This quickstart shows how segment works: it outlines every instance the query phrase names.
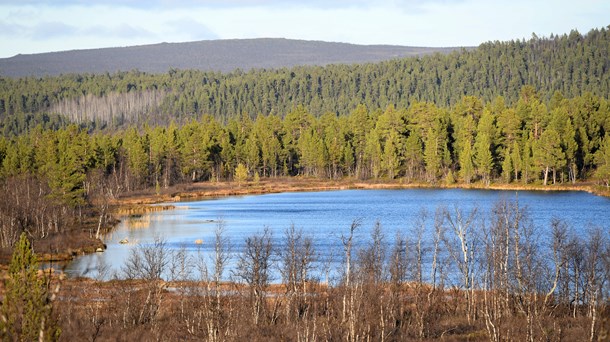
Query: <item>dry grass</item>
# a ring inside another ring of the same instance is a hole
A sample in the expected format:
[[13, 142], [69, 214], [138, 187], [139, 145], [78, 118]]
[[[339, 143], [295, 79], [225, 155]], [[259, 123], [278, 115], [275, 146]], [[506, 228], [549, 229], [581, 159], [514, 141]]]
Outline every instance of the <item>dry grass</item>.
[[506, 190], [531, 191], [584, 191], [598, 195], [610, 197], [610, 190], [591, 183], [563, 184], [548, 185], [512, 183], [508, 184], [500, 183], [494, 183], [487, 185], [483, 183], [455, 184], [415, 182], [406, 182], [402, 179], [392, 180], [369, 180], [365, 181], [351, 178], [346, 178], [334, 180], [304, 177], [280, 177], [278, 178], [266, 178], [256, 183], [250, 181], [240, 187], [234, 182], [203, 182], [179, 185], [165, 189], [159, 194], [148, 192], [134, 193], [119, 199], [114, 203], [117, 208], [136, 208], [152, 204], [170, 202], [175, 202], [187, 199], [210, 198], [254, 194], [337, 190], [356, 189], [407, 189], [411, 188], [442, 189], [456, 188], [471, 189]]
[[[121, 281], [99, 282], [87, 279], [64, 280], [60, 298], [55, 311], [62, 329], [62, 340], [94, 339], [103, 341], [124, 340], [128, 337], [133, 338], [163, 340], [209, 340], [210, 335], [206, 329], [207, 319], [218, 313], [222, 329], [221, 340], [240, 341], [296, 340], [308, 332], [318, 340], [347, 340], [348, 323], [342, 319], [342, 297], [351, 290], [343, 287], [330, 288], [322, 285], [312, 286], [312, 291], [300, 300], [305, 300], [307, 310], [302, 316], [288, 317], [285, 311], [288, 299], [283, 285], [269, 287], [263, 316], [260, 321], [254, 323], [247, 287], [241, 284], [223, 283], [220, 288], [222, 293], [220, 313], [209, 307], [211, 298], [205, 296], [208, 282], [178, 282], [157, 284], [165, 289], [160, 298], [162, 305], [153, 320], [141, 323], [123, 322], [124, 317], [132, 311], [138, 312], [147, 298], [150, 284], [145, 281]], [[426, 321], [425, 336], [418, 336], [416, 316], [424, 310], [416, 305], [417, 289], [405, 284], [401, 293], [392, 304], [397, 312], [379, 312], [379, 301], [388, 298], [389, 286], [383, 285], [366, 286], [358, 299], [357, 328], [361, 337], [351, 340], [380, 340], [380, 332], [385, 328], [386, 340], [395, 341], [410, 340], [441, 341], [488, 341], [489, 337], [482, 315], [469, 323], [464, 312], [463, 294], [459, 291], [449, 290], [437, 293], [432, 304], [426, 308], [430, 316]], [[565, 340], [574, 340], [587, 335], [589, 320], [585, 317], [573, 318], [568, 314], [564, 316], [554, 315], [539, 321], [541, 331], [536, 331], [537, 337], [543, 338], [543, 330], [551, 331], [561, 326], [561, 334]], [[525, 317], [518, 314], [506, 317], [502, 322], [505, 339], [513, 341], [526, 340]], [[380, 326], [380, 315], [385, 315], [387, 325], [400, 324], [392, 328]], [[600, 336], [608, 327], [607, 320], [599, 325]], [[430, 290], [425, 286], [418, 289], [425, 294]]]

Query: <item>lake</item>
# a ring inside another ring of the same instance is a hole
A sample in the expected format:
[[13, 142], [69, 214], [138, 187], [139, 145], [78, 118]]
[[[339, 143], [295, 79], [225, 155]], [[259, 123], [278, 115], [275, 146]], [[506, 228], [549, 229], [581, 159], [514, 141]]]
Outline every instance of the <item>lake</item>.
[[[286, 193], [240, 196], [175, 203], [176, 209], [122, 218], [122, 222], [110, 233], [103, 238], [108, 248], [105, 252], [78, 257], [66, 267], [67, 274], [108, 279], [115, 271], [120, 277], [121, 269], [132, 248], [139, 245], [145, 246], [154, 243], [155, 239], [162, 239], [170, 250], [185, 250], [193, 258], [203, 257], [208, 258], [213, 247], [215, 229], [220, 219], [226, 225], [226, 236], [231, 242], [233, 255], [240, 251], [246, 238], [268, 227], [273, 233], [273, 241], [276, 246], [281, 245], [285, 229], [293, 225], [312, 238], [321, 263], [327, 261], [336, 266], [342, 261], [343, 248], [340, 237], [349, 233], [349, 227], [354, 220], [360, 220], [361, 226], [356, 233], [356, 245], [365, 244], [375, 223], [379, 221], [386, 236], [386, 240], [389, 245], [398, 231], [407, 236], [412, 235], [415, 223], [423, 207], [428, 212], [427, 231], [432, 235], [434, 215], [437, 208], [444, 206], [451, 210], [458, 208], [468, 214], [476, 207], [480, 218], [488, 217], [493, 206], [500, 200], [518, 201], [520, 207], [525, 207], [534, 225], [540, 229], [542, 235], [548, 233], [551, 220], [555, 218], [562, 219], [576, 232], [584, 232], [591, 227], [599, 227], [608, 233], [610, 224], [610, 200], [584, 192], [567, 191], [549, 192], [444, 189], [401, 189], [397, 190], [348, 190]], [[232, 272], [227, 271], [224, 278], [229, 279]], [[275, 271], [275, 281], [281, 280]], [[123, 239], [128, 240], [126, 244], [119, 243]]]

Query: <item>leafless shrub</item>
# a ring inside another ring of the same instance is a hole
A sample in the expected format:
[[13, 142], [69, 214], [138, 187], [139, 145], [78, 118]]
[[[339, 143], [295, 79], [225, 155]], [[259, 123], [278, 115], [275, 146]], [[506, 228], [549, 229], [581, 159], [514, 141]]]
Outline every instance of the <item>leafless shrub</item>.
[[135, 325], [147, 323], [154, 323], [158, 313], [162, 305], [163, 295], [167, 285], [162, 278], [168, 267], [170, 262], [170, 254], [165, 242], [158, 237], [151, 245], [140, 245], [133, 249], [122, 270], [125, 278], [129, 280], [143, 282], [141, 286], [136, 285], [133, 291], [126, 292], [127, 298], [127, 302], [124, 309], [124, 324], [128, 324]]
[[311, 238], [303, 235], [303, 231], [297, 228], [293, 225], [284, 232], [283, 248], [279, 251], [280, 261], [280, 273], [282, 277], [282, 282], [286, 290], [285, 296], [286, 300], [286, 320], [296, 320], [307, 319], [309, 316], [308, 286], [314, 286], [314, 280], [311, 275], [316, 259], [316, 253], [313, 246], [313, 242]]
[[266, 313], [266, 298], [267, 290], [270, 281], [273, 251], [272, 238], [272, 231], [266, 226], [262, 233], [246, 238], [245, 244], [243, 250], [239, 255], [235, 272], [235, 276], [248, 286], [250, 302], [253, 314], [252, 316], [255, 326]]

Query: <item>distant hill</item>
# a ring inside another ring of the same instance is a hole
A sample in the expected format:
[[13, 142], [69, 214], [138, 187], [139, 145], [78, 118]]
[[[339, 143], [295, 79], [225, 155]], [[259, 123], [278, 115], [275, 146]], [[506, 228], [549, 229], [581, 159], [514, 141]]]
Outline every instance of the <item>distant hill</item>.
[[138, 70], [151, 73], [163, 73], [173, 68], [228, 72], [239, 68], [245, 71], [257, 68], [277, 68], [307, 65], [349, 64], [375, 62], [406, 57], [419, 56], [436, 53], [447, 53], [461, 48], [439, 48], [380, 45], [357, 45], [353, 44], [271, 38], [257, 39], [213, 40], [179, 43], [165, 43], [138, 46], [79, 50], [23, 55], [0, 59], [0, 76], [13, 77], [36, 76], [54, 76], [70, 73], [92, 73], [96, 74], [121, 71]]
[[[173, 70], [161, 73], [146, 73], [138, 71], [124, 71], [108, 74], [71, 74], [37, 79], [0, 77], [0, 130], [17, 134], [42, 123], [49, 125], [60, 120], [54, 120], [48, 115], [58, 115], [64, 120], [86, 124], [94, 122], [96, 127], [119, 127], [126, 124], [139, 124], [163, 125], [171, 121], [184, 122], [209, 114], [224, 122], [243, 114], [252, 116], [274, 114], [283, 117], [300, 105], [317, 118], [329, 112], [345, 116], [362, 104], [370, 110], [384, 110], [389, 106], [405, 109], [417, 102], [428, 102], [444, 108], [455, 106], [466, 96], [478, 97], [485, 102], [512, 106], [525, 96], [539, 99], [550, 108], [555, 108], [565, 98], [598, 96], [607, 100], [610, 94], [610, 29], [593, 29], [584, 35], [576, 31], [546, 38], [533, 37], [529, 40], [483, 43], [479, 47], [445, 54], [437, 53], [421, 57], [396, 58], [375, 63], [341, 64], [262, 69], [264, 58], [243, 52], [235, 53], [235, 58], [245, 55], [261, 61], [257, 69], [231, 72], [223, 73], [201, 70]], [[322, 44], [328, 43], [270, 40], [281, 45]], [[610, 116], [604, 114], [593, 122], [606, 122]], [[297, 49], [285, 48], [286, 54], [299, 54]], [[603, 108], [607, 105], [591, 102], [591, 108]], [[262, 41], [249, 41], [258, 47]], [[344, 61], [352, 54], [345, 52]], [[337, 44], [346, 48], [354, 46]]]

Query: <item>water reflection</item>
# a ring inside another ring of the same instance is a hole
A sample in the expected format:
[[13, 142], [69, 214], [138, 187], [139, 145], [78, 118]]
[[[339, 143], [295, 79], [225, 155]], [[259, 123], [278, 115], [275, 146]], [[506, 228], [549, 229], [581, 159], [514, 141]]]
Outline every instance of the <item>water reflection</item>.
[[128, 229], [139, 229], [148, 228], [150, 224], [151, 220], [151, 215], [146, 214], [142, 214], [140, 215], [131, 215], [126, 218], [125, 219]]

